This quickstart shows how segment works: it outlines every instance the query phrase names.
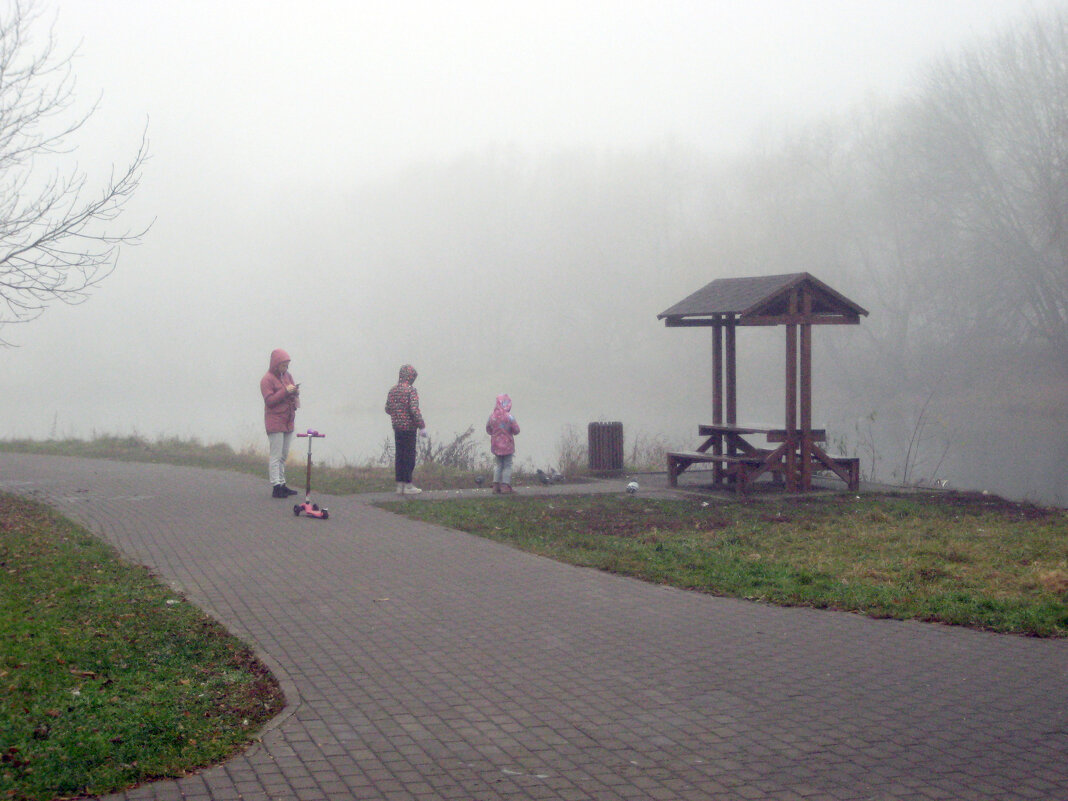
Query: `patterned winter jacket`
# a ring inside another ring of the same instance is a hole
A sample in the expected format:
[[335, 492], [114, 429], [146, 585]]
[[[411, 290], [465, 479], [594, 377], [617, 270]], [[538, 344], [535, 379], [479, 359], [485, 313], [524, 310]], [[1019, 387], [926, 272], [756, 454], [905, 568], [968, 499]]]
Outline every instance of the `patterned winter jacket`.
[[486, 433], [491, 436], [491, 452], [496, 456], [502, 456], [514, 454], [515, 450], [514, 436], [520, 433], [520, 427], [511, 411], [512, 403], [510, 397], [506, 394], [497, 395], [495, 408], [488, 420], [486, 426]]
[[385, 412], [390, 415], [393, 428], [397, 430], [413, 430], [426, 428], [420, 411], [418, 391], [412, 386], [418, 374], [415, 368], [410, 365], [404, 365], [400, 368], [398, 383], [389, 390], [385, 406]]

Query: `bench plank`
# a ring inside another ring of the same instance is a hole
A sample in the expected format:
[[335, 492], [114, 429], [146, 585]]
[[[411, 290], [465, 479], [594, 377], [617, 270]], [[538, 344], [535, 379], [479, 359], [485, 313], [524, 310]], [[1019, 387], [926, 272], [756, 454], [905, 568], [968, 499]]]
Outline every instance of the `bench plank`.
[[[787, 436], [789, 432], [785, 430], [772, 430], [767, 433], [767, 440], [771, 443], [782, 443], [787, 441]], [[813, 442], [824, 442], [827, 438], [825, 429], [810, 429], [809, 434]], [[795, 431], [795, 441], [800, 441], [803, 433], [800, 429]]]
[[764, 456], [760, 455], [746, 455], [742, 454], [734, 455], [721, 455], [717, 454], [693, 451], [676, 451], [666, 453], [669, 458], [675, 458], [680, 461], [684, 460], [691, 462], [717, 462], [732, 463], [743, 462], [755, 464], [763, 462]]

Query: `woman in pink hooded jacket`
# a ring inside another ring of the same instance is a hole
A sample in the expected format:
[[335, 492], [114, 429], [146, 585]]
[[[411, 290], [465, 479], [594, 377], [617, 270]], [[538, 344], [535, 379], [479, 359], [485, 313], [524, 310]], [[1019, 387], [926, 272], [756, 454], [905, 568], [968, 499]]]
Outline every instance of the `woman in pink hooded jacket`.
[[507, 394], [497, 395], [495, 407], [486, 424], [486, 431], [491, 437], [491, 451], [495, 457], [493, 493], [508, 494], [513, 492], [510, 482], [511, 478], [513, 457], [515, 449], [514, 436], [520, 433], [520, 428], [516, 419], [511, 413], [512, 402]]
[[288, 371], [290, 356], [284, 349], [276, 349], [271, 353], [269, 369], [259, 383], [265, 406], [265, 426], [269, 443], [269, 475], [273, 498], [285, 498], [298, 493], [286, 486], [285, 465], [293, 435], [296, 410], [299, 406], [299, 386]]

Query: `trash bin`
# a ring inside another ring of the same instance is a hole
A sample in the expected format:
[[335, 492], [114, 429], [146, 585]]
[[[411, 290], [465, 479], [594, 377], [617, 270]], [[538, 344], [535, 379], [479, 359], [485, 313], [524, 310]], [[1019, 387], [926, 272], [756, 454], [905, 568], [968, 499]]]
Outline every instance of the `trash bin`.
[[619, 422], [593, 422], [588, 424], [588, 440], [589, 470], [594, 473], [623, 473], [623, 424]]

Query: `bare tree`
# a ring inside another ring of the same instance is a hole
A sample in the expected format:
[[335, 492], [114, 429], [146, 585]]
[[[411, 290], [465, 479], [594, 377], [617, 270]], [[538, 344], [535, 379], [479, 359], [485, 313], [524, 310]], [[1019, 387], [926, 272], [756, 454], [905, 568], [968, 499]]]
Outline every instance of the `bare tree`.
[[103, 188], [90, 189], [87, 175], [76, 166], [67, 172], [47, 171], [48, 157], [69, 153], [68, 138], [81, 129], [96, 110], [96, 104], [81, 115], [73, 111], [75, 82], [71, 68], [71, 54], [58, 54], [53, 30], [36, 46], [30, 36], [40, 17], [33, 5], [16, 0], [0, 11], [0, 326], [34, 320], [53, 302], [79, 304], [114, 268], [121, 244], [136, 244], [146, 231], [114, 230], [113, 224], [139, 185], [141, 168], [147, 156], [147, 140], [143, 134], [137, 154], [125, 169], [114, 170]]
[[1007, 341], [1046, 341], [1056, 352], [1068, 353], [1068, 12], [1061, 10], [1004, 33], [997, 41], [942, 60], [929, 71], [926, 94], [917, 106], [912, 128], [904, 131], [925, 169], [924, 190], [948, 210], [967, 247], [962, 248], [956, 287], [969, 287], [985, 326], [997, 329]]

